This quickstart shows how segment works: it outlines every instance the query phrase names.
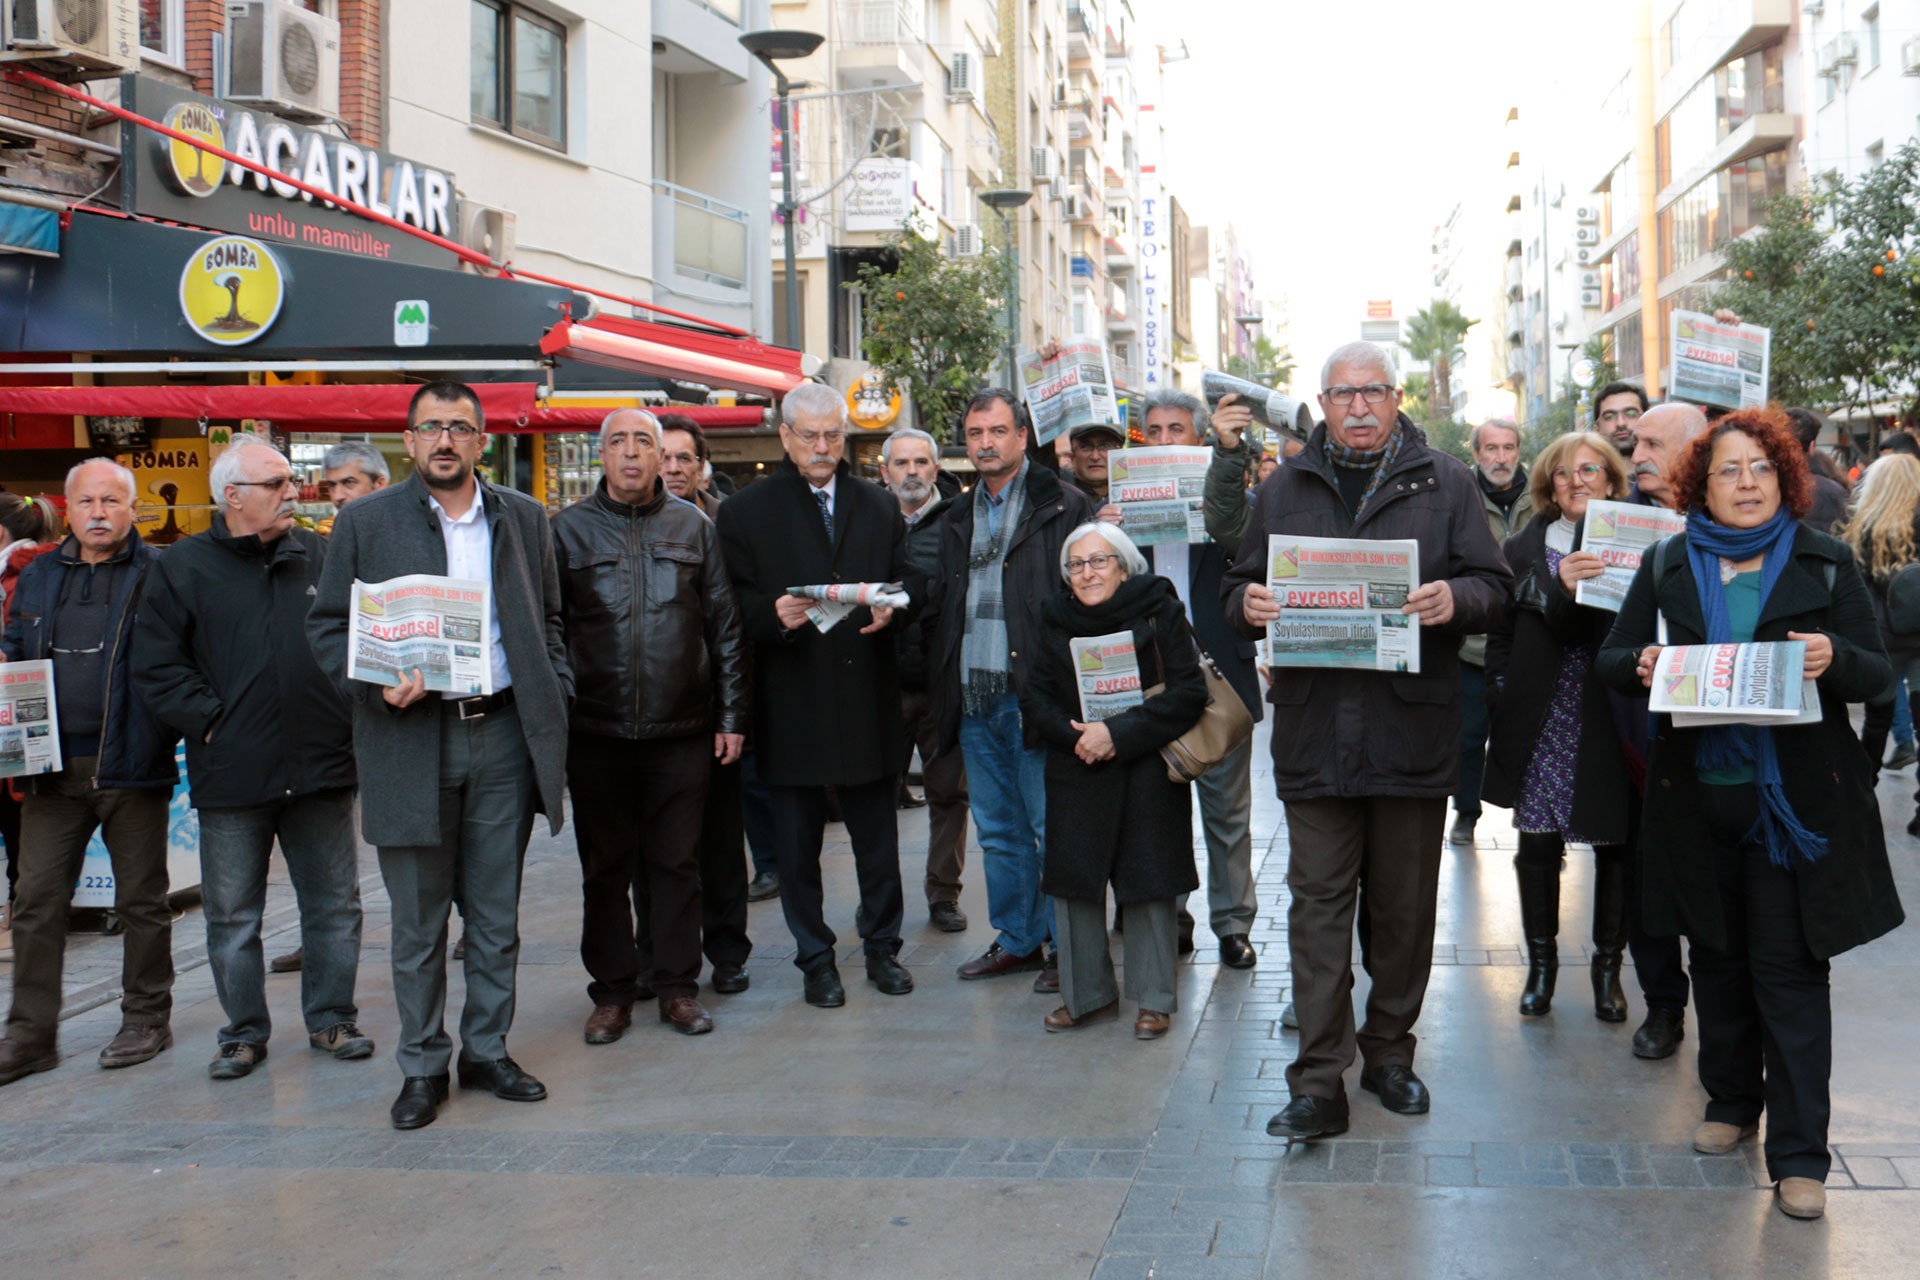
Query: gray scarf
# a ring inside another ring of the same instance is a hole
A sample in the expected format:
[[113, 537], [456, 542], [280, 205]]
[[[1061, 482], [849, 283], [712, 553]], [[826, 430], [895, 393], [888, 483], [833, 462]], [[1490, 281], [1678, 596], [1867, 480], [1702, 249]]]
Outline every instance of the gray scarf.
[[1023, 461], [1020, 471], [1009, 484], [995, 524], [997, 535], [989, 534], [989, 497], [986, 483], [979, 483], [973, 491], [973, 526], [969, 562], [965, 628], [962, 647], [963, 711], [970, 715], [985, 714], [992, 700], [1011, 691], [1009, 664], [1010, 645], [1003, 588], [1003, 573], [1007, 548], [1021, 519], [1029, 462]]

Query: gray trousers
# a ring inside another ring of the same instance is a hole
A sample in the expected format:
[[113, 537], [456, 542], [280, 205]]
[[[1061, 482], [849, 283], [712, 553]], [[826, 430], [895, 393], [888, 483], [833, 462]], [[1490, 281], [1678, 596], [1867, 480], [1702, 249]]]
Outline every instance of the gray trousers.
[[[1107, 929], [1105, 894], [1098, 900], [1054, 898], [1054, 927], [1063, 1002], [1069, 1013], [1076, 1018], [1114, 1002], [1122, 993], [1116, 986]], [[1126, 926], [1123, 936], [1124, 995], [1144, 1009], [1171, 1014], [1177, 1010], [1176, 978], [1176, 916], [1173, 898], [1125, 904]]]
[[535, 815], [536, 796], [533, 767], [514, 706], [461, 722], [451, 709], [442, 712], [439, 790], [441, 842], [430, 846], [379, 846], [378, 860], [391, 903], [391, 966], [401, 1033], [396, 1058], [406, 1077], [446, 1074], [452, 1046], [444, 1025], [447, 986], [446, 963], [449, 912], [457, 893], [465, 926], [465, 1000], [460, 1026], [463, 1056], [470, 1060], [495, 1060], [506, 1056], [505, 1037], [513, 1019], [519, 938], [517, 918], [524, 856]]
[[[1253, 741], [1251, 737], [1215, 767], [1195, 781], [1208, 855], [1207, 883], [1211, 931], [1218, 937], [1250, 933], [1257, 915], [1257, 898], [1252, 868], [1251, 813], [1251, 766]], [[1187, 894], [1176, 900], [1181, 911], [1186, 910]]]
[[[1289, 938], [1300, 1049], [1285, 1075], [1293, 1097], [1344, 1098], [1343, 1074], [1358, 1052], [1366, 1065], [1413, 1065], [1416, 1040], [1412, 1030], [1421, 1009], [1431, 967], [1446, 798], [1361, 797], [1287, 802], [1289, 841]], [[1356, 1032], [1352, 1000], [1354, 919], [1359, 885], [1364, 878], [1370, 925], [1370, 986], [1364, 1023]]]

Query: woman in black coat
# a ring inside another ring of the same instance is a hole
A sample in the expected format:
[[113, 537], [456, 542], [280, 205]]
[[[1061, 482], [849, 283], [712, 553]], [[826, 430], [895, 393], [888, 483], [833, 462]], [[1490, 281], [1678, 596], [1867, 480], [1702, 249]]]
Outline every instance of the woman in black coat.
[[[1095, 522], [1075, 528], [1062, 547], [1061, 570], [1073, 593], [1051, 596], [1041, 610], [1045, 630], [1022, 703], [1023, 716], [1046, 748], [1046, 845], [1042, 887], [1053, 899], [1063, 1005], [1043, 1020], [1049, 1033], [1117, 1017], [1118, 1001], [1106, 927], [1106, 889], [1127, 909], [1124, 936], [1125, 996], [1140, 1006], [1134, 1030], [1140, 1040], [1164, 1036], [1176, 998], [1176, 898], [1199, 887], [1192, 850], [1190, 786], [1172, 782], [1158, 750], [1194, 726], [1207, 706], [1207, 691], [1184, 608], [1168, 580], [1150, 574], [1140, 550], [1114, 525]], [[1071, 639], [1106, 636], [1132, 645], [1140, 688], [1163, 687], [1132, 707], [1096, 720], [1081, 709], [1082, 674], [1070, 648]]]
[[[1888, 608], [1888, 589], [1897, 574], [1920, 559], [1920, 458], [1896, 452], [1881, 457], [1867, 470], [1856, 493], [1852, 513], [1835, 534], [1849, 545], [1873, 596], [1876, 614], [1897, 680], [1882, 697], [1866, 704], [1861, 742], [1875, 767], [1880, 767], [1894, 719], [1894, 698], [1900, 695], [1899, 679], [1904, 677], [1909, 704], [1920, 701], [1920, 634], [1894, 632]], [[1909, 834], [1920, 834], [1919, 814], [1908, 825]]]
[[1844, 542], [1795, 524], [1812, 503], [1805, 455], [1776, 410], [1750, 408], [1723, 417], [1681, 456], [1674, 479], [1676, 508], [1688, 513], [1688, 528], [1644, 557], [1596, 665], [1603, 681], [1624, 693], [1650, 687], [1661, 644], [1804, 642], [1805, 673], [1817, 681], [1820, 719], [1791, 725], [1676, 728], [1667, 716], [1655, 715], [1641, 840], [1647, 932], [1686, 934], [1700, 1031], [1699, 1075], [1710, 1099], [1692, 1145], [1706, 1155], [1732, 1152], [1767, 1120], [1765, 1156], [1781, 1211], [1801, 1219], [1824, 1213], [1832, 1053], [1830, 958], [1899, 926], [1904, 917], [1891, 876], [1868, 760], [1851, 731], [1847, 704], [1877, 696], [1892, 678], [1868, 591]]
[[1574, 603], [1576, 583], [1604, 571], [1597, 554], [1579, 550], [1579, 526], [1592, 499], [1621, 499], [1627, 490], [1625, 462], [1610, 441], [1595, 433], [1567, 433], [1547, 445], [1530, 471], [1535, 518], [1503, 548], [1515, 579], [1515, 606], [1488, 639], [1486, 668], [1493, 707], [1482, 799], [1514, 810], [1519, 837], [1515, 865], [1530, 970], [1518, 1009], [1524, 1017], [1548, 1013], [1557, 977], [1560, 880], [1566, 844], [1589, 843], [1595, 851], [1591, 977], [1597, 1018], [1624, 1022], [1627, 1007], [1619, 979], [1625, 940], [1625, 893], [1629, 790], [1626, 765], [1605, 689], [1592, 674], [1593, 658], [1612, 625], [1612, 612]]

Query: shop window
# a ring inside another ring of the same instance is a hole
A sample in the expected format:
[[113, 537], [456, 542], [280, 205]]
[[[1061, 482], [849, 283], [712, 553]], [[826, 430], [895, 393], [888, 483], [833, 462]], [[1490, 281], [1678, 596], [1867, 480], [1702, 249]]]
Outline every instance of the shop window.
[[471, 32], [470, 114], [474, 120], [555, 149], [565, 149], [567, 31], [561, 23], [511, 0], [470, 0]]
[[149, 58], [178, 67], [184, 66], [184, 0], [139, 0], [139, 28], [142, 53]]

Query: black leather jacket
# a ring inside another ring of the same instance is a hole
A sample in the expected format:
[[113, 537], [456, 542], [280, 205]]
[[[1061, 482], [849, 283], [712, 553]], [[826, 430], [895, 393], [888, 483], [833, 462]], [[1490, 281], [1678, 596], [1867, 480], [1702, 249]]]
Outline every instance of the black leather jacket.
[[553, 517], [568, 653], [577, 686], [571, 727], [582, 732], [630, 739], [659, 738], [706, 732], [746, 733], [750, 711], [746, 658], [737, 606], [712, 522], [693, 505], [670, 496], [657, 480], [653, 498], [637, 507], [612, 500], [603, 478], [593, 494]]

